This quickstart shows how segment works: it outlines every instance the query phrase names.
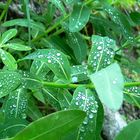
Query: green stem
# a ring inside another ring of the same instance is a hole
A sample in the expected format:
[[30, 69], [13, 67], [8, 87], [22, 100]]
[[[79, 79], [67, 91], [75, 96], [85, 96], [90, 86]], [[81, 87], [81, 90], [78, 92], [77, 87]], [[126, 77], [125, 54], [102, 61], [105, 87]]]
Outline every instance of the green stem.
[[[92, 84], [62, 84], [51, 82], [46, 82], [42, 81], [41, 83], [46, 86], [50, 87], [59, 88], [74, 88], [74, 89], [78, 87], [79, 86], [84, 86], [88, 88], [94, 89], [96, 87]], [[140, 82], [126, 82], [124, 85], [124, 87], [140, 86]]]

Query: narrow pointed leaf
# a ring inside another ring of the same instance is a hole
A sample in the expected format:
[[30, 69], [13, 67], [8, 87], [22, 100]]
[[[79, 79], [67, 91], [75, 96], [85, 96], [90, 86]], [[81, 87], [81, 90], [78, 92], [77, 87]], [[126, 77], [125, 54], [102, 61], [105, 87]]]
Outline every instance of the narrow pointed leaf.
[[96, 100], [95, 102], [94, 92], [90, 91], [91, 90], [84, 88], [86, 87], [78, 87], [75, 91], [73, 97], [70, 107], [72, 109], [79, 109], [84, 111], [88, 114], [87, 115], [85, 119], [81, 125], [78, 132], [77, 136], [77, 140], [82, 140], [80, 139], [89, 140], [94, 139], [96, 134], [95, 135], [96, 125], [96, 118], [98, 107]]
[[53, 49], [42, 49], [38, 50], [35, 52], [25, 57], [24, 59], [33, 59], [40, 60], [46, 62], [47, 66], [51, 69], [58, 78], [65, 80], [70, 81], [70, 65], [66, 56], [61, 52], [57, 50]]
[[74, 53], [75, 57], [79, 63], [80, 63], [85, 60], [87, 53], [87, 49], [88, 47], [85, 41], [79, 33], [70, 33], [70, 31], [67, 35], [68, 39], [67, 40], [68, 44], [72, 49]]
[[85, 26], [89, 19], [90, 13], [90, 9], [84, 5], [82, 4], [75, 4], [73, 8], [72, 14], [71, 15], [69, 19], [69, 30], [72, 32], [77, 32], [79, 31]]
[[17, 34], [17, 30], [15, 29], [11, 29], [7, 31], [2, 34], [2, 39], [0, 43], [3, 44], [10, 40], [12, 38]]
[[22, 131], [15, 136], [12, 140], [17, 140], [21, 139], [23, 140], [32, 139], [36, 140], [39, 139], [43, 139], [56, 140], [61, 139], [61, 137], [65, 135], [69, 132], [75, 128], [77, 128], [83, 120], [85, 116], [85, 113], [83, 111], [77, 110], [69, 110], [65, 111], [62, 111], [54, 113], [45, 117], [41, 118], [36, 121], [35, 121], [28, 126]]
[[15, 50], [22, 51], [26, 51], [31, 50], [31, 48], [25, 45], [20, 44], [16, 43], [9, 43], [4, 45], [1, 47], [9, 48]]
[[94, 83], [95, 87], [95, 88], [100, 99], [102, 103], [103, 103], [108, 107], [111, 109], [116, 110], [117, 110], [121, 107], [123, 99], [123, 89], [124, 83], [123, 76], [121, 72], [121, 70], [118, 64], [116, 63], [113, 64], [91, 75], [90, 76], [91, 81]]
[[93, 73], [98, 71], [102, 69], [103, 68], [107, 67], [109, 65], [113, 62], [113, 58], [115, 54], [114, 49], [115, 51], [116, 47], [115, 41], [107, 37], [103, 37], [94, 35], [92, 37], [92, 47], [90, 51], [88, 59], [88, 63], [89, 73]]
[[17, 69], [17, 65], [16, 61], [12, 55], [8, 52], [4, 51], [5, 50], [0, 49], [0, 56], [2, 60], [6, 67], [10, 70], [16, 70]]

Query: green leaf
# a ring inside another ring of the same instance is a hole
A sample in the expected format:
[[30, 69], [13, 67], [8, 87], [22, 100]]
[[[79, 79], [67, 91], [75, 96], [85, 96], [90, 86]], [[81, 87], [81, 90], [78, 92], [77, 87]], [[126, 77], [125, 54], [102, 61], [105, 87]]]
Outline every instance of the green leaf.
[[38, 78], [44, 80], [46, 80], [46, 75], [50, 70], [47, 66], [47, 64], [45, 62], [37, 60], [34, 60], [31, 66], [30, 71], [30, 72], [36, 76]]
[[31, 48], [27, 46], [21, 44], [15, 43], [9, 43], [2, 46], [3, 47], [8, 48], [19, 51], [26, 51], [31, 50]]
[[23, 88], [20, 88], [16, 89], [17, 90], [11, 92], [9, 95], [8, 100], [7, 100], [4, 108], [5, 112], [5, 118], [6, 120], [13, 119], [26, 119], [26, 115], [27, 101], [27, 91]]
[[4, 71], [6, 72], [0, 72], [0, 98], [4, 97], [5, 96], [10, 93], [10, 92], [14, 90], [20, 85], [21, 81], [21, 75], [16, 72], [8, 71]]
[[85, 26], [89, 19], [90, 13], [91, 12], [89, 8], [86, 6], [82, 4], [76, 4], [73, 6], [73, 10], [69, 19], [69, 28], [70, 32], [77, 32], [79, 31]]
[[61, 137], [65, 135], [73, 129], [78, 127], [83, 120], [85, 116], [85, 113], [83, 111], [77, 110], [69, 110], [65, 111], [62, 111], [54, 113], [45, 117], [41, 118], [36, 121], [35, 121], [28, 126], [22, 131], [15, 136], [12, 140], [16, 140], [23, 139], [21, 140], [34, 139], [34, 140], [41, 139], [56, 140], [61, 139]]
[[87, 115], [85, 119], [81, 125], [78, 132], [77, 136], [77, 140], [82, 140], [80, 139], [86, 140], [90, 140], [95, 138], [96, 122], [95, 123], [96, 119], [96, 115], [98, 108], [97, 102], [95, 101], [94, 92], [90, 91], [92, 90], [86, 89], [87, 88], [80, 86], [82, 87], [79, 87], [75, 90], [72, 101], [70, 107], [72, 109], [79, 109], [84, 111], [88, 114]]
[[71, 67], [71, 72], [72, 82], [75, 83], [89, 79], [88, 78], [87, 74], [88, 76], [87, 70], [87, 66], [85, 65], [75, 65]]
[[15, 29], [11, 29], [7, 31], [2, 34], [2, 38], [0, 43], [1, 45], [4, 44], [12, 38], [17, 34], [17, 30]]
[[60, 0], [48, 0], [55, 5], [64, 15], [66, 14], [64, 6], [62, 1]]
[[115, 54], [114, 49], [115, 51], [116, 46], [115, 41], [107, 37], [103, 37], [94, 35], [92, 37], [92, 47], [89, 54], [88, 61], [88, 67], [89, 73], [93, 73], [98, 71], [102, 69], [103, 68], [107, 67], [109, 65], [113, 62], [113, 58]]
[[58, 78], [65, 80], [70, 81], [70, 65], [68, 60], [66, 56], [61, 52], [55, 49], [39, 49], [41, 50], [37, 50], [36, 52], [30, 54], [24, 58], [22, 59], [33, 59], [40, 60], [46, 62], [47, 66], [51, 69]]
[[5, 123], [0, 125], [0, 139], [2, 139], [7, 140], [5, 139], [9, 140], [11, 140], [6, 138], [8, 137], [13, 137], [14, 136], [23, 129], [27, 126], [27, 121], [23, 120], [18, 120], [12, 119], [14, 120], [11, 119], [10, 121], [6, 121]]
[[114, 140], [123, 140], [125, 138], [127, 140], [139, 140], [140, 138], [140, 120], [136, 120], [130, 123], [124, 128], [123, 129], [115, 138]]
[[105, 68], [94, 74], [90, 75], [90, 78], [93, 83], [94, 83], [95, 87], [95, 88], [100, 99], [102, 103], [103, 103], [108, 107], [111, 109], [116, 110], [117, 110], [121, 107], [123, 99], [123, 89], [124, 83], [123, 76], [121, 72], [121, 70], [118, 64], [116, 63], [115, 63]]
[[64, 89], [58, 89], [58, 91], [57, 98], [59, 103], [62, 110], [64, 109], [64, 110], [68, 109], [71, 103], [72, 97], [72, 96], [68, 90]]
[[[17, 25], [20, 26], [24, 27], [28, 27], [28, 20], [26, 19], [12, 19], [14, 20], [7, 21], [2, 24], [2, 26], [8, 27]], [[45, 30], [45, 29], [44, 25], [38, 22], [36, 22], [32, 20], [30, 20], [30, 27], [33, 29], [38, 29], [40, 31], [44, 32]]]
[[17, 69], [17, 65], [16, 61], [12, 55], [8, 52], [4, 51], [5, 50], [0, 49], [0, 56], [4, 64], [6, 65], [9, 70], [16, 70]]
[[32, 97], [31, 96], [29, 100], [28, 98], [28, 104], [27, 111], [27, 115], [34, 121], [42, 117], [42, 114], [38, 108], [36, 100]]
[[132, 29], [128, 20], [125, 14], [122, 13], [121, 10], [119, 10], [116, 8], [109, 5], [106, 5], [105, 3], [104, 8], [105, 12], [107, 12], [107, 13], [113, 22], [117, 24], [121, 29], [123, 33], [124, 38], [130, 41], [133, 41], [134, 37], [133, 39]]
[[79, 63], [80, 63], [85, 60], [87, 53], [87, 49], [88, 47], [85, 41], [80, 34], [81, 33], [69, 33], [71, 32], [67, 33], [67, 37], [68, 39], [67, 40], [68, 44], [73, 51], [76, 58]]

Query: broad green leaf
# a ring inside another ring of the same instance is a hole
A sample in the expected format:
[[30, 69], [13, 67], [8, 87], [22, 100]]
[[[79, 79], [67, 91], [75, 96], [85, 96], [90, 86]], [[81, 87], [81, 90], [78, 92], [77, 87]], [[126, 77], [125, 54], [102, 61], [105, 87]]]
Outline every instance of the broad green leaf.
[[8, 71], [4, 71], [6, 72], [0, 72], [0, 98], [1, 98], [7, 95], [12, 91], [14, 90], [20, 85], [21, 81], [21, 75], [16, 72]]
[[8, 48], [19, 51], [26, 51], [31, 50], [31, 48], [25, 45], [20, 44], [16, 43], [9, 43], [2, 46], [3, 47]]
[[85, 40], [84, 40], [80, 34], [81, 33], [69, 33], [71, 32], [67, 33], [67, 40], [68, 44], [72, 49], [74, 53], [75, 57], [79, 63], [80, 63], [85, 60], [87, 53], [87, 49], [88, 47]]
[[90, 91], [92, 90], [87, 89], [84, 87], [78, 87], [75, 91], [73, 97], [70, 107], [72, 109], [79, 109], [84, 111], [88, 114], [87, 115], [85, 119], [81, 125], [78, 132], [77, 136], [77, 140], [81, 140], [81, 139], [85, 140], [89, 140], [94, 139], [96, 134], [95, 135], [96, 125], [96, 118], [98, 107], [96, 100], [95, 102], [94, 92]]
[[85, 114], [83, 111], [77, 110], [69, 110], [65, 111], [60, 111], [49, 115], [45, 117], [41, 118], [36, 121], [35, 121], [28, 126], [22, 131], [15, 136], [12, 140], [17, 140], [21, 139], [23, 140], [32, 139], [37, 140], [41, 139], [56, 140], [61, 139], [61, 137], [65, 135], [69, 132], [75, 128], [76, 128], [80, 125], [83, 120], [85, 116]]
[[136, 25], [140, 25], [140, 12], [138, 12], [134, 11], [136, 12], [131, 12], [130, 15], [131, 18], [135, 24]]
[[91, 81], [94, 83], [95, 87], [95, 88], [100, 99], [102, 103], [103, 103], [108, 107], [111, 109], [116, 110], [117, 110], [121, 107], [123, 99], [123, 91], [124, 83], [123, 76], [121, 72], [121, 70], [118, 64], [116, 63], [113, 64], [91, 75], [90, 76]]
[[77, 32], [81, 30], [86, 24], [88, 22], [91, 10], [86, 6], [82, 4], [76, 4], [73, 6], [73, 10], [70, 16], [69, 21], [69, 28], [70, 32]]
[[114, 140], [123, 140], [125, 138], [127, 140], [139, 140], [140, 138], [140, 120], [136, 120], [134, 121], [133, 121], [126, 126], [115, 138]]
[[[2, 24], [2, 26], [8, 27], [18, 25], [19, 26], [28, 27], [28, 20], [26, 19], [12, 19], [14, 20], [7, 21]], [[44, 32], [45, 28], [44, 25], [43, 25], [40, 23], [36, 22], [32, 20], [30, 22], [30, 27], [34, 29], [38, 29], [40, 31]]]
[[30, 71], [30, 72], [36, 76], [38, 78], [44, 80], [46, 80], [46, 75], [50, 70], [47, 66], [47, 64], [45, 62], [37, 60], [34, 60], [31, 66]]
[[27, 101], [27, 91], [23, 88], [19, 88], [14, 91], [10, 91], [12, 92], [9, 94], [8, 100], [7, 100], [4, 108], [5, 110], [5, 118], [6, 120], [15, 119], [26, 119], [26, 115]]
[[4, 44], [12, 38], [17, 34], [17, 30], [15, 29], [11, 29], [7, 31], [2, 34], [2, 38], [0, 43], [1, 45]]
[[16, 70], [17, 69], [17, 65], [16, 61], [12, 55], [8, 52], [4, 51], [5, 50], [0, 49], [0, 56], [4, 64], [6, 65], [9, 70]]
[[37, 50], [36, 52], [30, 54], [24, 58], [22, 59], [31, 59], [40, 60], [46, 62], [47, 66], [51, 69], [58, 78], [65, 80], [70, 81], [70, 65], [68, 60], [66, 56], [61, 52], [55, 49], [39, 49], [41, 50]]
[[75, 65], [71, 67], [71, 72], [72, 82], [75, 83], [89, 79], [88, 78], [87, 74], [88, 76], [87, 70], [87, 66], [85, 65]]
[[64, 6], [62, 1], [60, 0], [48, 0], [55, 5], [64, 15], [66, 14]]
[[4, 124], [0, 124], [0, 139], [2, 139], [7, 140], [5, 139], [9, 140], [11, 140], [6, 138], [8, 137], [13, 137], [14, 136], [19, 132], [24, 129], [27, 125], [27, 121], [25, 120], [18, 120], [12, 119], [14, 120], [11, 119], [10, 121], [6, 121]]
[[88, 61], [88, 65], [89, 73], [93, 73], [98, 71], [102, 69], [103, 68], [107, 67], [109, 65], [113, 62], [113, 58], [115, 54], [114, 49], [115, 51], [116, 46], [115, 41], [107, 37], [103, 37], [94, 35], [92, 37], [92, 47], [89, 54]]

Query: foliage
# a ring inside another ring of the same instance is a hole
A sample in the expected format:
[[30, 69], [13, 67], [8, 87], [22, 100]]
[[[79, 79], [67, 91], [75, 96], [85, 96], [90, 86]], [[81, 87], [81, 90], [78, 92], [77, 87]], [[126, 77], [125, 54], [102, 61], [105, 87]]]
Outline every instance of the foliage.
[[[1, 2], [0, 11], [1, 12], [0, 19], [0, 59], [1, 57], [0, 66], [0, 119], [0, 139], [7, 139], [16, 140], [23, 139], [27, 140], [30, 139], [67, 140], [71, 139], [78, 140], [97, 140], [101, 139], [101, 133], [104, 117], [104, 112], [103, 105], [117, 112], [121, 107], [124, 100], [135, 106], [140, 107], [140, 78], [138, 78], [140, 73], [139, 64], [140, 66], [140, 38], [139, 31], [140, 19], [139, 21], [140, 13], [134, 9], [140, 7], [139, 2], [134, 0], [121, 1], [103, 0], [49, 0], [48, 2], [38, 1], [34, 2], [42, 9], [40, 10], [32, 8], [28, 0], [15, 1], [20, 7], [16, 13], [18, 17], [10, 17], [13, 11], [12, 4], [14, 5], [14, 1], [9, 0], [6, 2]], [[139, 139], [137, 130], [140, 129], [139, 125], [139, 119], [123, 129], [114, 140], [123, 140], [129, 133], [128, 139]], [[134, 54], [131, 58], [132, 52]]]

